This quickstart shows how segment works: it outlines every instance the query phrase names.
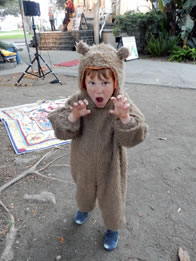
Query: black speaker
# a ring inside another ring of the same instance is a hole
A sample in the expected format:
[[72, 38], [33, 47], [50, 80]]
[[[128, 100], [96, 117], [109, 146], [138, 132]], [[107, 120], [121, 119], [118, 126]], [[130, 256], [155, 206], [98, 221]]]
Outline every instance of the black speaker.
[[23, 1], [23, 5], [24, 11], [25, 16], [40, 16], [40, 7], [39, 3], [35, 2], [27, 1]]

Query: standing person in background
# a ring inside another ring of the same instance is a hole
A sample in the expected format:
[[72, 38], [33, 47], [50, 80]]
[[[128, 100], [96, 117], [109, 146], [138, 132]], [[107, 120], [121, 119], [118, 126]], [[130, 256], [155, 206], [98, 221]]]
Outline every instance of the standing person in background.
[[71, 32], [73, 23], [74, 11], [74, 6], [72, 0], [68, 0], [67, 3], [68, 1], [69, 11], [69, 19], [70, 19], [68, 27], [67, 28], [69, 32], [70, 30]]
[[68, 0], [68, 3], [71, 16], [73, 16], [74, 10], [74, 6], [72, 0]]
[[53, 31], [57, 30], [55, 28], [55, 23], [54, 14], [51, 7], [50, 6], [48, 14], [50, 23], [51, 25], [51, 30]]
[[67, 31], [67, 27], [70, 21], [70, 11], [69, 6], [67, 1], [64, 5], [65, 7], [65, 17], [63, 21], [63, 31]]

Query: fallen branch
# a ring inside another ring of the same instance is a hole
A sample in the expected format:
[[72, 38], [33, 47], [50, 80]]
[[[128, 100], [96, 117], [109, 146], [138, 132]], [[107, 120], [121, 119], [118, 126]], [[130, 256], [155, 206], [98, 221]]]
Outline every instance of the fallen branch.
[[[49, 166], [59, 159], [65, 156], [66, 155], [61, 155], [61, 156], [54, 159], [48, 163], [43, 167], [39, 169], [37, 169], [37, 167], [45, 158], [50, 157], [55, 153], [56, 153], [57, 149], [53, 149], [53, 150], [48, 152], [42, 157], [31, 167], [22, 172], [22, 173], [5, 184], [0, 187], [0, 194], [9, 187], [25, 177], [31, 174], [39, 175], [39, 176], [56, 181], [64, 182], [65, 183], [70, 184], [74, 184], [73, 183], [58, 179], [46, 176], [41, 174], [40, 172], [44, 170]], [[10, 216], [11, 224], [10, 229], [6, 236], [6, 241], [5, 248], [0, 258], [0, 261], [12, 261], [14, 257], [13, 247], [18, 229], [15, 228], [15, 221], [14, 216], [10, 213], [9, 209], [5, 206], [1, 200], [0, 199], [0, 204], [9, 215]], [[25, 195], [26, 199], [31, 199], [45, 201], [50, 201], [54, 204], [56, 204], [56, 202], [55, 198], [53, 194], [49, 192], [43, 192], [39, 195]]]
[[70, 167], [70, 165], [66, 164], [55, 164], [57, 165], [53, 165], [50, 167], [55, 168], [66, 167]]
[[[42, 167], [44, 168], [39, 169], [39, 173], [40, 172], [44, 170], [49, 166], [59, 159], [63, 158], [65, 155], [61, 155], [63, 156], [60, 156], [53, 160], [47, 164], [45, 165], [47, 166]], [[68, 164], [67, 166], [69, 166]]]
[[49, 157], [53, 155], [57, 150], [54, 149], [54, 150], [48, 152], [39, 160], [31, 167], [22, 172], [22, 173], [8, 182], [2, 186], [0, 188], [0, 194], [6, 189], [20, 180], [27, 176], [31, 174], [35, 174], [43, 177], [46, 178], [53, 180], [62, 182], [70, 184], [74, 184], [73, 183], [58, 179], [49, 177], [46, 176], [41, 174], [40, 172], [44, 170], [54, 162], [61, 158], [65, 156], [65, 155], [58, 157], [50, 162], [45, 166], [42, 168], [38, 170], [36, 169], [39, 164], [47, 157]]
[[8, 231], [6, 228], [5, 230], [1, 231], [0, 234], [1, 235], [5, 235]]
[[190, 261], [190, 257], [187, 251], [182, 249], [180, 246], [178, 253], [178, 254], [180, 261]]
[[55, 181], [63, 182], [64, 183], [73, 185], [75, 183], [65, 181], [60, 179], [55, 178], [46, 176], [38, 172], [33, 173], [35, 174], [44, 178], [45, 178]]
[[15, 243], [16, 234], [18, 230], [15, 227], [15, 221], [14, 217], [3, 203], [0, 199], [0, 204], [9, 215], [10, 216], [11, 224], [10, 229], [6, 236], [6, 246], [0, 258], [0, 261], [9, 261], [13, 260], [14, 256], [13, 247], [14, 241]]

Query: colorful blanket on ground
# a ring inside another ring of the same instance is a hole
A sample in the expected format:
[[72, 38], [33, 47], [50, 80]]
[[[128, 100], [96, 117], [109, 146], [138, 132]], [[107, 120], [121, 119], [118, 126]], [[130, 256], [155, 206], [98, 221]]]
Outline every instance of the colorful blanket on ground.
[[51, 124], [47, 118], [48, 113], [60, 107], [64, 106], [66, 99], [58, 99], [60, 100], [48, 101], [39, 101], [33, 104], [29, 104], [12, 107], [0, 109], [0, 119], [4, 124], [7, 130], [10, 139], [14, 149], [17, 154], [20, 154], [33, 151], [40, 150], [67, 143], [71, 142], [70, 140], [64, 141], [56, 139]]

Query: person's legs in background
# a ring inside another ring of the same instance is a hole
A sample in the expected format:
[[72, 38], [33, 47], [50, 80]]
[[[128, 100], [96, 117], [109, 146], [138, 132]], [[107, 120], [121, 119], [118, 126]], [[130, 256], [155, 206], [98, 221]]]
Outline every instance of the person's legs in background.
[[53, 31], [57, 30], [55, 28], [54, 20], [50, 20], [51, 24], [51, 30]]
[[48, 20], [50, 21], [51, 29], [51, 31], [53, 31], [52, 22], [52, 20]]
[[16, 60], [17, 64], [20, 64], [21, 63], [21, 59], [18, 51], [14, 43], [10, 43], [9, 46], [11, 46], [5, 49], [12, 52], [15, 52], [16, 54]]
[[52, 20], [52, 31], [56, 31], [55, 27], [54, 20]]

